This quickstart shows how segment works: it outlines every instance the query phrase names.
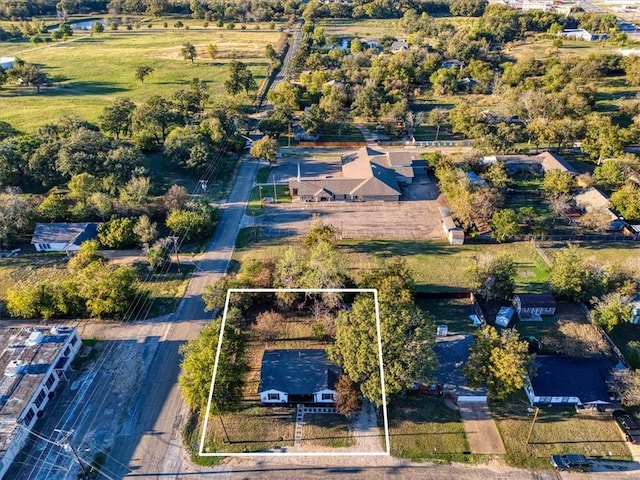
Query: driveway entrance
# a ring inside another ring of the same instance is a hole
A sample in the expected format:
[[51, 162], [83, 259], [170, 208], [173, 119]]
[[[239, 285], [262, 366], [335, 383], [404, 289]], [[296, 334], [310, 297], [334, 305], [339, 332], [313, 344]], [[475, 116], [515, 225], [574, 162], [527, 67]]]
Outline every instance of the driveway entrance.
[[458, 405], [466, 435], [473, 453], [492, 454], [505, 454], [506, 452], [501, 438], [494, 421], [490, 414], [487, 403], [477, 402], [459, 402]]

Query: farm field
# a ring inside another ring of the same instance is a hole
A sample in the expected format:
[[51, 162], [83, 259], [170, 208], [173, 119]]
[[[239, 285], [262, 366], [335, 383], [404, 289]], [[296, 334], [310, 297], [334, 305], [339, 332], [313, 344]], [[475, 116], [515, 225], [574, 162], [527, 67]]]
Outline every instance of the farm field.
[[[153, 30], [147, 31], [129, 31], [108, 32], [93, 36], [78, 32], [68, 41], [33, 48], [29, 43], [21, 43], [22, 48], [17, 51], [15, 42], [0, 43], [0, 50], [11, 47], [6, 53], [38, 65], [51, 77], [59, 79], [53, 86], [43, 87], [39, 96], [33, 88], [7, 86], [0, 91], [0, 118], [21, 130], [31, 130], [64, 114], [73, 112], [93, 122], [97, 121], [102, 109], [116, 97], [129, 97], [135, 102], [142, 102], [154, 95], [170, 96], [177, 90], [186, 86], [191, 79], [198, 78], [208, 83], [212, 102], [228, 98], [223, 86], [228, 74], [228, 63], [233, 57], [247, 64], [258, 84], [265, 78], [268, 63], [264, 53], [267, 44], [275, 45], [281, 34], [270, 30], [251, 31], [219, 30]], [[196, 45], [198, 56], [193, 64], [182, 59], [181, 48], [186, 41]], [[155, 68], [143, 83], [135, 79], [135, 69], [143, 64]], [[205, 47], [210, 43], [217, 45], [219, 52], [214, 61], [206, 54]]]

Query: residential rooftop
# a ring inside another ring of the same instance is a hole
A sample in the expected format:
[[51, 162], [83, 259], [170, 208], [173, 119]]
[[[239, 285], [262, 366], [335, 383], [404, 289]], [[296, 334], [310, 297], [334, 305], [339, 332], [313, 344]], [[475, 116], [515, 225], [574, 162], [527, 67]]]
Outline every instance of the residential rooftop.
[[333, 388], [341, 372], [340, 368], [331, 362], [323, 349], [281, 349], [279, 350], [265, 350], [263, 354], [259, 392], [270, 390], [277, 390], [292, 394], [307, 394]]

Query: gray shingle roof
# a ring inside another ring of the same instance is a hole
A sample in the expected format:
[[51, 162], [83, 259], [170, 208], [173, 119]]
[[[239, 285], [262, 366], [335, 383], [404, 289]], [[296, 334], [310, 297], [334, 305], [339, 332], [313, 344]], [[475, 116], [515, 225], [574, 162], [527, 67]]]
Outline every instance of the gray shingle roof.
[[87, 222], [89, 223], [41, 223], [37, 224], [31, 242], [32, 244], [49, 243], [57, 244], [78, 245], [87, 240], [96, 238], [99, 223]]
[[260, 384], [258, 391], [262, 392], [273, 389], [287, 393], [297, 395], [314, 393], [326, 389], [333, 389], [336, 381], [341, 372], [340, 368], [329, 361], [324, 350], [320, 349], [284, 349], [280, 350], [265, 350], [262, 360]]

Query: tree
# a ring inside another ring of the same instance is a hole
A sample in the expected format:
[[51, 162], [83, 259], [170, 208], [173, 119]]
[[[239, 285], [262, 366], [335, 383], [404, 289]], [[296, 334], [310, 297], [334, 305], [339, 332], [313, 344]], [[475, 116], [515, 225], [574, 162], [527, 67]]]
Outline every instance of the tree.
[[136, 109], [133, 116], [133, 123], [135, 130], [148, 130], [152, 132], [157, 142], [165, 140], [170, 127], [176, 123], [178, 119], [173, 111], [173, 107], [170, 101], [158, 95], [154, 95]]
[[348, 375], [342, 374], [338, 379], [334, 387], [336, 392], [335, 397], [335, 404], [337, 412], [346, 416], [350, 416], [360, 411], [362, 407], [362, 401], [361, 396], [356, 384], [350, 379]]
[[168, 191], [163, 195], [162, 200], [164, 208], [168, 211], [176, 209], [185, 209], [190, 201], [190, 195], [185, 187], [173, 184]]
[[504, 162], [498, 161], [491, 164], [486, 171], [482, 176], [486, 180], [495, 188], [502, 190], [508, 186], [509, 182], [509, 176], [506, 169]]
[[285, 319], [281, 313], [270, 310], [271, 311], [262, 312], [257, 315], [255, 324], [252, 328], [252, 332], [254, 332], [259, 339], [267, 342], [275, 340], [280, 334]]
[[210, 235], [216, 224], [218, 211], [207, 204], [200, 204], [193, 209], [186, 210], [182, 209], [172, 210], [169, 214], [166, 221], [166, 226], [171, 230], [173, 234], [182, 237], [186, 241], [193, 241], [202, 240]]
[[250, 150], [250, 155], [255, 158], [259, 159], [263, 159], [267, 160], [271, 164], [275, 164], [277, 160], [277, 141], [265, 135], [265, 136], [253, 143]]
[[603, 209], [595, 209], [585, 213], [579, 219], [580, 226], [588, 230], [594, 230], [600, 232], [605, 232], [610, 229], [612, 221], [611, 212], [607, 209], [601, 208]]
[[138, 240], [133, 230], [135, 225], [135, 220], [131, 218], [121, 217], [119, 218], [115, 218], [105, 223], [100, 224], [98, 228], [98, 239], [100, 244], [108, 248], [126, 248], [135, 246]]
[[158, 231], [156, 222], [152, 222], [150, 218], [146, 215], [141, 215], [138, 219], [136, 223], [133, 228], [133, 232], [138, 238], [140, 244], [145, 245], [151, 245], [158, 237]]
[[45, 197], [38, 207], [38, 214], [45, 220], [51, 222], [60, 222], [66, 219], [68, 214], [68, 203], [63, 195], [53, 193]]
[[555, 169], [546, 171], [543, 179], [542, 188], [547, 194], [557, 197], [563, 195], [569, 194], [575, 186], [575, 182], [574, 178], [570, 173]]
[[441, 126], [448, 120], [448, 114], [447, 110], [440, 108], [435, 108], [429, 111], [427, 119], [428, 124], [436, 127], [435, 141], [438, 141]]
[[230, 73], [229, 79], [225, 81], [225, 87], [228, 93], [232, 95], [238, 95], [243, 89], [248, 95], [249, 91], [257, 90], [257, 85], [252, 73], [245, 64], [234, 59], [229, 63]]
[[321, 242], [326, 242], [331, 244], [335, 244], [338, 232], [336, 227], [332, 225], [324, 223], [320, 220], [314, 222], [310, 230], [303, 238], [303, 245], [308, 248], [311, 248]]
[[14, 237], [22, 228], [26, 227], [28, 223], [30, 210], [27, 201], [21, 194], [20, 189], [13, 187], [9, 187], [0, 194], [0, 249], [10, 245]]
[[29, 85], [35, 87], [38, 95], [41, 91], [41, 87], [49, 82], [48, 75], [37, 66], [29, 63], [25, 63], [21, 65], [16, 65], [10, 69], [10, 76], [21, 79], [22, 83], [25, 85]]
[[491, 236], [500, 243], [512, 237], [519, 234], [521, 230], [519, 225], [517, 213], [511, 209], [503, 209], [495, 212], [491, 218], [491, 225], [492, 229]]
[[629, 181], [621, 188], [613, 193], [610, 199], [612, 204], [626, 220], [640, 220], [640, 187], [634, 183]]
[[581, 149], [585, 152], [589, 154], [592, 159], [601, 161], [605, 159], [620, 156], [624, 153], [624, 146], [626, 143], [626, 133], [622, 128], [612, 122], [610, 117], [596, 113], [590, 113], [586, 119], [586, 133], [581, 145]]
[[629, 303], [630, 298], [618, 292], [613, 292], [605, 295], [601, 298], [594, 298], [592, 301], [596, 307], [591, 312], [591, 316], [594, 322], [608, 332], [609, 332], [617, 325], [625, 322], [629, 322], [632, 317], [633, 306]]
[[610, 191], [615, 190], [624, 185], [626, 179], [628, 178], [624, 163], [616, 160], [605, 160], [593, 170], [593, 181], [597, 187]]
[[116, 138], [119, 138], [120, 134], [128, 135], [131, 131], [132, 123], [132, 116], [136, 106], [129, 98], [116, 98], [112, 105], [105, 107], [100, 117], [101, 130], [114, 134]]
[[501, 399], [512, 393], [522, 389], [525, 383], [525, 377], [533, 373], [533, 358], [528, 352], [528, 342], [520, 340], [518, 331], [510, 329], [503, 329], [500, 335], [493, 326], [485, 326], [478, 332], [475, 342], [470, 348], [469, 358], [463, 369], [465, 375], [469, 382], [470, 386], [479, 387], [486, 384], [490, 396], [497, 399]]
[[147, 200], [151, 187], [151, 182], [149, 177], [139, 176], [133, 176], [120, 190], [120, 200], [127, 204], [137, 206], [144, 204]]
[[181, 50], [182, 57], [186, 60], [190, 60], [192, 64], [193, 62], [194, 64], [194, 60], [197, 56], [197, 51], [195, 46], [189, 42], [186, 42], [183, 46]]
[[451, 15], [455, 16], [470, 17], [478, 17], [482, 15], [486, 7], [488, 2], [485, 0], [453, 0], [450, 4], [450, 11]]
[[97, 261], [101, 261], [105, 258], [99, 253], [99, 243], [95, 240], [88, 240], [81, 244], [78, 251], [70, 258], [67, 264], [67, 269], [70, 271], [78, 271], [84, 269], [92, 263]]
[[98, 262], [93, 262], [80, 272], [80, 278], [78, 282], [80, 296], [85, 300], [87, 312], [90, 316], [99, 318], [110, 317], [122, 317], [128, 310], [133, 299], [143, 292], [139, 289], [137, 273], [134, 267], [116, 267]]
[[[205, 410], [208, 402], [212, 379], [219, 336], [221, 328], [221, 319], [216, 319], [203, 328], [198, 336], [179, 348], [183, 357], [178, 381], [186, 404], [194, 411], [201, 412]], [[228, 311], [226, 329], [224, 334], [215, 381], [213, 404], [214, 411], [220, 412], [232, 409], [237, 406], [242, 398], [243, 376], [246, 366], [243, 356], [244, 350], [244, 343], [238, 328], [240, 313], [236, 308], [232, 308]]]
[[320, 133], [320, 131], [324, 129], [326, 115], [319, 106], [314, 104], [304, 111], [300, 119], [300, 124], [307, 134], [312, 135], [316, 135]]
[[433, 87], [434, 93], [441, 95], [452, 94], [456, 92], [457, 88], [457, 84], [458, 70], [454, 68], [440, 68], [431, 75], [429, 79]]
[[92, 31], [93, 33], [100, 34], [104, 32], [104, 26], [101, 21], [96, 21], [92, 26]]
[[141, 81], [141, 83], [144, 83], [144, 79], [154, 71], [154, 68], [150, 66], [146, 65], [141, 65], [143, 66], [139, 66], [136, 68], [135, 77], [136, 79]]
[[625, 370], [613, 369], [611, 373], [611, 379], [607, 382], [609, 387], [623, 405], [630, 407], [635, 407], [640, 405], [640, 374], [631, 370]]
[[592, 272], [587, 266], [582, 253], [576, 245], [570, 245], [555, 254], [553, 258], [549, 276], [549, 284], [552, 292], [556, 295], [576, 301], [580, 301], [589, 299], [593, 296], [594, 286], [594, 280]]
[[205, 48], [206, 52], [210, 57], [212, 60], [215, 59], [218, 53], [218, 48], [215, 44], [209, 43]]
[[[413, 280], [409, 271], [404, 263], [396, 261], [388, 264], [381, 269], [370, 273], [363, 278], [362, 286], [366, 288], [377, 288], [379, 293], [379, 312], [382, 342], [382, 352], [385, 363], [385, 379], [387, 395], [393, 395], [408, 387], [415, 382], [426, 382], [430, 380], [436, 363], [433, 351], [434, 329], [431, 319], [413, 303], [412, 290]], [[361, 294], [356, 297], [351, 310], [339, 312], [336, 319], [336, 342], [328, 347], [329, 358], [341, 366], [344, 372], [359, 385], [362, 393], [366, 398], [378, 405], [382, 404], [379, 357], [378, 353], [374, 301], [371, 294]]]
[[165, 237], [157, 241], [151, 247], [147, 242], [145, 247], [148, 264], [151, 270], [159, 270], [170, 261], [169, 249], [173, 245], [173, 241], [169, 238]]
[[511, 256], [507, 254], [498, 256], [485, 255], [479, 258], [475, 258], [475, 263], [468, 271], [473, 291], [487, 301], [501, 299], [511, 299], [515, 288], [515, 279], [517, 272], [515, 264]]

